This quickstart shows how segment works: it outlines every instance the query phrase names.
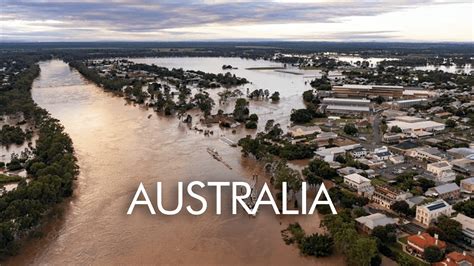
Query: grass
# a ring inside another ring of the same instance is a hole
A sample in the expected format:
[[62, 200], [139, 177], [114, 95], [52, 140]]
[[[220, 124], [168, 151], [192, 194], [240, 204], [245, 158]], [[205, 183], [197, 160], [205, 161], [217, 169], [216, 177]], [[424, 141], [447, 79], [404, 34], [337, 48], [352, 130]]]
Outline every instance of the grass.
[[407, 237], [401, 237], [403, 238], [399, 238], [398, 240], [403, 243], [406, 244], [407, 244]]
[[402, 246], [399, 242], [394, 244], [389, 246], [389, 247], [395, 256], [398, 263], [404, 262], [404, 264], [419, 266], [427, 266], [430, 264], [421, 261], [413, 257], [406, 253], [402, 250]]
[[378, 177], [376, 177], [377, 178], [373, 178], [371, 181], [371, 184], [374, 185], [385, 185], [387, 182], [384, 180]]
[[20, 176], [12, 175], [14, 176], [9, 176], [2, 174], [0, 174], [0, 184], [4, 184], [13, 182], [17, 182], [21, 180], [22, 178]]

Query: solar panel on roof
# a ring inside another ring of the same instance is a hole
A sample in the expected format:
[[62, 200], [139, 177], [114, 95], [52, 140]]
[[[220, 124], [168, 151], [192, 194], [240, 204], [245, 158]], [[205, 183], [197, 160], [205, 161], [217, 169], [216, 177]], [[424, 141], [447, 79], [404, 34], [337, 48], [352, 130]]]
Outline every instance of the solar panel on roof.
[[428, 210], [432, 211], [438, 209], [442, 208], [446, 206], [445, 203], [441, 202], [442, 203], [438, 203], [434, 205], [428, 206], [427, 205]]

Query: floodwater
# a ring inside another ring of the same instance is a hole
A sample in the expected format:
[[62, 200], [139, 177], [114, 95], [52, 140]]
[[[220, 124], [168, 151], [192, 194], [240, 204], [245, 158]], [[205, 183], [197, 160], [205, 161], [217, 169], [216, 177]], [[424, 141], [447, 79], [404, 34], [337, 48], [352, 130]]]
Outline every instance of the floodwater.
[[[236, 135], [213, 126], [214, 135], [206, 137], [201, 133], [191, 130], [174, 117], [164, 117], [142, 107], [126, 104], [124, 99], [105, 92], [100, 88], [84, 80], [79, 73], [70, 69], [63, 61], [55, 60], [40, 63], [41, 75], [33, 84], [32, 94], [35, 101], [61, 121], [73, 140], [81, 172], [76, 183], [77, 187], [71, 200], [66, 201], [62, 218], [47, 226], [44, 238], [29, 241], [22, 249], [20, 255], [9, 260], [6, 264], [50, 264], [54, 265], [87, 264], [101, 265], [108, 264], [250, 264], [301, 265], [315, 263], [322, 265], [343, 265], [345, 260], [339, 255], [321, 259], [302, 257], [296, 247], [285, 245], [279, 232], [291, 222], [298, 221], [308, 233], [321, 232], [318, 215], [304, 216], [275, 216], [269, 206], [265, 207], [254, 217], [243, 214], [241, 208], [238, 215], [231, 215], [230, 191], [224, 190], [222, 202], [222, 215], [215, 215], [214, 189], [194, 190], [208, 198], [209, 209], [203, 216], [193, 216], [183, 211], [176, 216], [151, 215], [145, 207], [137, 207], [132, 215], [126, 214], [139, 183], [143, 182], [156, 209], [156, 181], [163, 182], [165, 207], [171, 209], [175, 207], [177, 181], [249, 181], [255, 173], [259, 175], [259, 184], [268, 180], [260, 165], [253, 160], [242, 157], [238, 148], [232, 148], [220, 140], [220, 136], [224, 135], [233, 140], [255, 131], [238, 130]], [[251, 110], [261, 114], [270, 110], [277, 112], [294, 108], [303, 103], [292, 99], [290, 95], [300, 95], [305, 88], [303, 77], [293, 75], [294, 80], [280, 85], [281, 92], [285, 95], [279, 104], [264, 102], [251, 105]], [[215, 148], [232, 169], [211, 157], [205, 150], [209, 147]], [[216, 59], [219, 67], [229, 63], [238, 67], [247, 64], [245, 60]], [[262, 72], [265, 76], [278, 82], [290, 74]], [[261, 81], [245, 76], [256, 84]], [[184, 207], [191, 201], [185, 198]], [[193, 201], [196, 210], [201, 206]], [[280, 120], [288, 119], [288, 112]]]

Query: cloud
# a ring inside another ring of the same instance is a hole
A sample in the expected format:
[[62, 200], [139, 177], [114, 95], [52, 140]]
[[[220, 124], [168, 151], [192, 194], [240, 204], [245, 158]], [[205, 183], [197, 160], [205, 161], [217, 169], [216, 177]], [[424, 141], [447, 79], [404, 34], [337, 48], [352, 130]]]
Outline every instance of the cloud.
[[[52, 1], [34, 0], [30, 1], [2, 0], [3, 5], [0, 20], [2, 27], [1, 35], [3, 40], [25, 37], [25, 39], [35, 37], [41, 40], [52, 38], [82, 39], [92, 32], [96, 35], [95, 39], [134, 38], [155, 40], [161, 37], [174, 36], [178, 35], [179, 29], [198, 27], [229, 27], [246, 25], [300, 23], [339, 23], [348, 17], [361, 16], [374, 16], [389, 12], [441, 3], [435, 0], [391, 1], [269, 1], [236, 1], [214, 0], [189, 1], [181, 0], [174, 1], [170, 0], [158, 1], [140, 0], [136, 1], [128, 0], [102, 1], [97, 0], [75, 1]], [[363, 38], [368, 36], [384, 38], [385, 34], [378, 34], [374, 31], [356, 35]], [[207, 38], [205, 31], [200, 37]], [[195, 35], [191, 30], [190, 35]]]

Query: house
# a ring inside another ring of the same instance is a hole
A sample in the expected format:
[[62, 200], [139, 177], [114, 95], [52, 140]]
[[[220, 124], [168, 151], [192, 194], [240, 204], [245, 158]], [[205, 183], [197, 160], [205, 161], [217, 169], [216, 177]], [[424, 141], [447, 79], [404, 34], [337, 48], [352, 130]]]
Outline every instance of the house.
[[382, 142], [390, 144], [397, 143], [402, 139], [403, 135], [404, 134], [398, 133], [385, 133], [382, 137]]
[[419, 147], [421, 148], [416, 148], [412, 150], [408, 153], [408, 156], [415, 158], [422, 161], [424, 160], [430, 162], [435, 162], [442, 161], [446, 156], [438, 148], [428, 147]]
[[447, 149], [447, 153], [457, 159], [461, 159], [473, 154], [474, 154], [474, 148], [467, 148], [463, 147], [461, 148], [452, 148], [448, 150]]
[[368, 150], [362, 147], [358, 147], [350, 151], [350, 155], [351, 154], [353, 158], [360, 158], [364, 157], [368, 154]]
[[407, 156], [411, 154], [413, 150], [419, 147], [419, 144], [411, 140], [407, 140], [394, 145], [389, 146], [389, 149], [394, 153]]
[[428, 171], [432, 173], [436, 176], [438, 182], [450, 182], [455, 180], [456, 176], [455, 172], [452, 170], [452, 166], [449, 162], [445, 161], [438, 161], [440, 162], [431, 163], [427, 165], [427, 171]]
[[374, 228], [378, 226], [385, 226], [391, 224], [396, 224], [398, 223], [398, 219], [391, 218], [381, 213], [376, 213], [366, 216], [362, 216], [356, 219], [357, 224], [361, 230], [367, 233], [371, 233]]
[[452, 253], [447, 254], [445, 259], [439, 262], [435, 263], [434, 262], [434, 266], [473, 266], [474, 264], [474, 257], [468, 255], [465, 251], [462, 253], [456, 251], [450, 252]]
[[390, 186], [383, 186], [377, 185], [379, 186], [375, 186], [374, 192], [371, 199], [372, 201], [373, 202], [385, 208], [390, 209], [391, 207], [395, 202], [405, 200], [413, 196], [411, 193], [402, 191]]
[[390, 161], [394, 164], [400, 164], [405, 162], [405, 157], [401, 155], [397, 155], [399, 156], [394, 156], [390, 157]]
[[460, 190], [459, 186], [455, 183], [448, 183], [446, 184], [430, 188], [425, 192], [425, 196], [434, 197], [438, 197], [445, 200], [458, 199], [460, 196]]
[[452, 215], [453, 209], [452, 211], [452, 206], [448, 204], [448, 203], [441, 199], [436, 201], [422, 205], [416, 207], [416, 221], [417, 221], [427, 226], [428, 226], [439, 217], [443, 215], [448, 216]]
[[471, 178], [468, 178], [461, 180], [460, 184], [462, 192], [469, 193], [473, 193], [474, 191], [474, 177], [469, 177]]
[[462, 227], [462, 231], [464, 238], [466, 242], [470, 243], [471, 246], [474, 245], [474, 219], [460, 213], [455, 217], [451, 219], [455, 220], [460, 223]]
[[440, 176], [446, 171], [450, 171], [452, 168], [451, 164], [446, 161], [440, 161], [438, 162], [427, 164], [427, 171], [428, 171], [436, 175], [436, 176]]
[[452, 165], [452, 169], [457, 172], [467, 175], [469, 175], [474, 176], [474, 155], [470, 155], [465, 158], [459, 159], [458, 159], [451, 161]]
[[365, 195], [370, 195], [372, 194], [374, 189], [372, 185], [371, 186], [371, 181], [367, 178], [359, 174], [356, 173], [344, 176], [344, 183], [350, 187], [358, 192], [358, 194]]
[[378, 160], [379, 161], [384, 161], [389, 159], [391, 155], [391, 154], [387, 147], [386, 146], [382, 146], [384, 147], [374, 149], [374, 153], [373, 155], [374, 159]]
[[427, 233], [420, 233], [419, 231], [419, 233], [415, 235], [411, 235], [407, 237], [407, 245], [406, 247], [408, 252], [413, 253], [417, 255], [422, 256], [426, 247], [435, 246], [444, 251], [446, 248], [446, 243], [443, 241], [438, 239], [438, 235], [436, 233], [434, 237]]

